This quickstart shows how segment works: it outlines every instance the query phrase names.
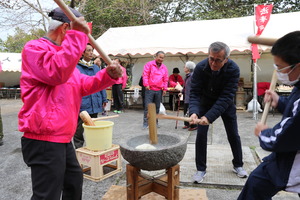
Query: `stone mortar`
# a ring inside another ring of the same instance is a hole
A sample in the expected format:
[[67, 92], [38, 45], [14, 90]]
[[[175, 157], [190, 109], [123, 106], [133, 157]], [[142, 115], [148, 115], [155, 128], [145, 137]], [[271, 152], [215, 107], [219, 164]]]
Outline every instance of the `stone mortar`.
[[186, 151], [187, 145], [187, 139], [178, 135], [174, 134], [175, 135], [158, 134], [158, 144], [153, 145], [157, 149], [136, 149], [137, 146], [145, 143], [149, 144], [149, 135], [141, 135], [133, 137], [126, 141], [120, 144], [120, 148], [122, 156], [126, 160], [132, 165], [143, 170], [152, 171], [170, 168], [171, 167], [179, 163], [183, 158]]

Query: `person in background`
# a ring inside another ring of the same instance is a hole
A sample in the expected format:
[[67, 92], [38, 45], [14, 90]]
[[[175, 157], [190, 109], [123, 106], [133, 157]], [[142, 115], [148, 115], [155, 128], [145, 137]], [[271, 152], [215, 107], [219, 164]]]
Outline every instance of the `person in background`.
[[94, 60], [94, 64], [96, 64], [100, 69], [101, 70], [105, 68], [105, 64], [103, 63], [102, 62], [101, 58], [100, 57], [96, 57]]
[[112, 91], [114, 106], [114, 113], [118, 113], [119, 114], [123, 112], [124, 106], [124, 95], [123, 90], [125, 89], [127, 82], [128, 77], [127, 76], [126, 69], [122, 66], [121, 65], [121, 61], [119, 58], [115, 58], [114, 61], [115, 61], [121, 66], [123, 73], [122, 79], [118, 79], [120, 80], [115, 84], [112, 87]]
[[148, 127], [148, 117], [147, 119], [148, 111], [148, 104], [151, 103], [155, 103], [156, 107], [156, 113], [159, 113], [160, 104], [162, 100], [162, 96], [166, 94], [168, 83], [168, 71], [167, 67], [163, 64], [163, 61], [165, 57], [165, 53], [162, 51], [158, 51], [155, 55], [155, 59], [145, 64], [143, 71], [143, 84], [145, 88], [145, 105], [144, 112], [143, 125], [143, 129], [149, 128]]
[[74, 147], [71, 141], [76, 130], [78, 115], [82, 98], [104, 89], [112, 85], [122, 76], [122, 72], [118, 64], [114, 62], [105, 69], [100, 71], [94, 76], [88, 76], [80, 73], [76, 66], [85, 49], [88, 42], [89, 27], [81, 14], [77, 10], [70, 9], [76, 17], [72, 23], [60, 8], [56, 8], [49, 13], [49, 17], [52, 19], [49, 23], [49, 27], [45, 37], [27, 42], [22, 51], [22, 70], [20, 79], [21, 93], [21, 97], [23, 105], [18, 115], [19, 121], [19, 131], [24, 133], [21, 139], [22, 152], [24, 161], [31, 170], [32, 195], [31, 199], [68, 200], [78, 200], [82, 199], [83, 174], [82, 169], [77, 160]]
[[[4, 145], [3, 144], [3, 136], [4, 138], [3, 130], [3, 126], [1, 114], [1, 106], [0, 108], [0, 146]], [[0, 62], [0, 74], [2, 72], [2, 68], [1, 61]]]
[[3, 144], [3, 136], [4, 138], [3, 130], [3, 126], [1, 112], [1, 106], [0, 108], [0, 146], [4, 145]]
[[[98, 55], [94, 60], [94, 64], [96, 64], [100, 69], [101, 70], [105, 68], [106, 66], [106, 65]], [[102, 115], [105, 116], [107, 115], [107, 111], [105, 109], [106, 106], [108, 101], [107, 100], [103, 106], [104, 110], [103, 108]], [[105, 90], [106, 99], [107, 97], [106, 91]]]
[[[169, 85], [167, 86], [174, 88], [175, 88], [177, 84], [180, 84], [182, 86], [184, 85], [184, 81], [181, 75], [179, 74], [180, 72], [178, 68], [173, 68], [173, 72], [172, 73], [169, 77]], [[173, 110], [174, 109], [173, 106], [173, 102], [175, 102], [177, 101], [174, 101], [174, 98], [176, 98], [176, 94], [174, 97], [174, 94], [170, 93], [169, 94], [169, 104], [170, 110]], [[175, 108], [176, 106], [175, 110], [177, 110], [178, 105], [175, 104]]]
[[257, 85], [257, 91], [258, 101], [261, 106], [264, 107], [263, 105], [263, 101], [265, 93], [265, 91], [269, 89], [270, 87], [270, 82], [258, 82]]
[[142, 75], [139, 81], [139, 86], [141, 86], [141, 93], [142, 99], [143, 109], [145, 109], [145, 88], [143, 84], [143, 78]]
[[233, 171], [241, 178], [246, 178], [248, 174], [243, 168], [243, 157], [240, 137], [238, 131], [236, 111], [236, 107], [234, 103], [234, 98], [237, 90], [240, 73], [239, 67], [235, 62], [228, 58], [230, 54], [230, 50], [228, 46], [222, 42], [214, 42], [209, 47], [208, 52], [208, 58], [197, 64], [192, 77], [190, 95], [190, 101], [189, 110], [192, 120], [191, 124], [196, 124], [199, 117], [200, 121], [198, 127], [196, 141], [196, 165], [197, 171], [194, 177], [194, 183], [201, 183], [206, 175], [207, 147], [207, 135], [209, 124], [213, 123], [220, 115], [224, 124], [228, 140], [233, 154], [233, 158], [232, 162], [233, 166]]
[[[83, 97], [81, 103], [80, 112], [83, 111], [87, 111], [89, 114], [91, 118], [97, 118], [99, 113], [104, 111], [104, 107], [106, 106], [107, 100], [106, 90], [105, 89], [98, 92]], [[95, 63], [94, 65], [92, 60], [93, 56], [93, 47], [88, 43], [84, 52], [76, 67], [78, 68], [81, 73], [89, 76], [93, 76], [97, 74], [100, 70], [100, 69]], [[84, 138], [83, 134], [84, 130], [83, 125], [82, 127], [83, 122], [80, 116], [78, 114], [78, 119], [77, 128], [73, 138], [74, 145], [76, 149], [82, 147], [84, 143]]]
[[[191, 61], [187, 61], [185, 64], [184, 69], [185, 74], [186, 72], [186, 77], [185, 77], [183, 90], [179, 93], [179, 97], [181, 97], [181, 95], [183, 95], [184, 103], [183, 111], [185, 116], [189, 116], [189, 111], [188, 113], [189, 105], [190, 94], [191, 82], [191, 78], [196, 64], [195, 63]], [[184, 124], [183, 129], [188, 129], [188, 131], [192, 131], [197, 130], [197, 125], [195, 124], [189, 124], [189, 122], [184, 121]]]
[[276, 41], [271, 50], [274, 61], [274, 66], [277, 73], [278, 80], [287, 85], [294, 85], [294, 89], [289, 96], [280, 96], [275, 92], [271, 90], [266, 90], [264, 100], [266, 102], [271, 102], [271, 106], [277, 109], [283, 115], [280, 122], [270, 128], [262, 122], [258, 122], [253, 133], [258, 137], [260, 145], [264, 150], [271, 152], [267, 157], [263, 158], [263, 160], [257, 168], [253, 170], [245, 184], [237, 200], [245, 200], [270, 199], [279, 192], [283, 190], [289, 192], [300, 193], [300, 137], [299, 133], [300, 127], [300, 84], [299, 80], [300, 76], [300, 31], [295, 31], [285, 35]]

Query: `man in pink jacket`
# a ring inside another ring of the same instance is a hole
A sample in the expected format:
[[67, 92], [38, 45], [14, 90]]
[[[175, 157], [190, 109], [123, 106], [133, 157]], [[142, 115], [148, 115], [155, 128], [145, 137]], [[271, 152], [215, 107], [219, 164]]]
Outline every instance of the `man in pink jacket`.
[[113, 64], [102, 70], [92, 77], [80, 73], [76, 66], [88, 42], [88, 37], [89, 29], [84, 19], [78, 11], [71, 9], [75, 16], [80, 17], [71, 22], [62, 11], [60, 8], [56, 8], [48, 14], [52, 19], [49, 25], [49, 30], [46, 36], [37, 40], [29, 41], [24, 47], [22, 54], [22, 73], [20, 81], [22, 96], [22, 100], [24, 104], [19, 113], [19, 130], [25, 133], [21, 139], [23, 158], [26, 164], [31, 168], [32, 188], [33, 194], [31, 199], [38, 199], [59, 200], [62, 195], [62, 200], [81, 200], [82, 192], [83, 176], [81, 168], [76, 158], [75, 151], [72, 145], [71, 140], [75, 132], [82, 97], [94, 93], [114, 84], [121, 75], [121, 69], [117, 64]]
[[166, 54], [162, 51], [158, 51], [155, 55], [155, 60], [153, 60], [145, 64], [143, 74], [143, 84], [146, 90], [145, 91], [145, 106], [144, 110], [143, 129], [146, 129], [148, 126], [148, 121], [147, 117], [148, 111], [148, 104], [151, 103], [155, 103], [156, 107], [156, 113], [159, 113], [160, 104], [162, 100], [162, 96], [166, 94], [168, 83], [168, 70], [166, 66], [162, 63]]
[[123, 91], [125, 88], [127, 84], [127, 80], [128, 78], [126, 70], [121, 64], [121, 62], [120, 58], [115, 58], [114, 61], [121, 65], [121, 68], [123, 72], [122, 78], [117, 81], [117, 83], [112, 86], [112, 91], [114, 106], [114, 113], [118, 113], [119, 114], [123, 112], [124, 106], [124, 95]]

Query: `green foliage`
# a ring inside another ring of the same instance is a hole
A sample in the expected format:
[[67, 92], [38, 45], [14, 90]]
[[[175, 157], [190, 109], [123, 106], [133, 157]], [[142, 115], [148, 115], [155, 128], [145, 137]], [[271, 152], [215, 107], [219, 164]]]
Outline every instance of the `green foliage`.
[[[79, 8], [80, 12], [84, 14], [86, 21], [93, 22], [93, 30], [92, 34], [96, 39], [111, 27], [118, 27], [133, 26], [151, 24], [164, 23], [182, 21], [201, 20], [227, 18], [250, 16], [254, 14], [254, 5], [266, 3], [267, 1], [257, 0], [232, 0], [230, 1], [220, 0], [138, 0], [66, 0], [65, 2], [75, 8]], [[8, 37], [6, 41], [0, 40], [0, 50], [7, 52], [20, 52], [26, 42], [32, 39], [37, 39], [45, 34], [44, 30], [34, 29], [28, 33], [19, 28], [15, 28], [15, 35]], [[268, 1], [268, 3], [273, 3], [274, 7], [272, 13], [283, 13], [300, 11], [300, 0], [275, 0], [273, 1]], [[11, 7], [6, 2], [0, 3], [0, 7], [15, 9], [15, 7]]]
[[207, 0], [205, 1], [201, 0], [197, 0], [195, 4], [195, 12], [194, 14], [196, 19], [215, 19], [228, 18], [248, 16], [254, 15], [254, 5], [264, 4], [265, 3], [273, 3], [273, 9], [272, 14], [279, 13], [295, 12], [300, 10], [299, 1], [276, 0], [274, 1], [250, 0], [233, 0], [229, 1], [221, 0]]
[[92, 0], [88, 0], [81, 11], [84, 15], [86, 20], [93, 22], [93, 31], [92, 35], [96, 38], [98, 37], [111, 27], [116, 27], [133, 26], [145, 24], [148, 24], [150, 18], [149, 11], [150, 9], [148, 1], [132, 0], [110, 0], [104, 1]]
[[152, 14], [153, 20], [152, 18], [152, 23], [164, 23], [180, 21], [185, 21], [196, 20], [195, 15], [194, 16], [196, 2], [195, 1], [177, 0], [163, 0], [161, 1], [156, 1], [156, 7], [152, 10]]
[[41, 29], [33, 30], [32, 29], [30, 33], [28, 33], [23, 30], [19, 28], [17, 28], [15, 29], [15, 33], [13, 36], [9, 36], [5, 42], [0, 43], [1, 46], [0, 47], [2, 50], [2, 52], [11, 52], [20, 53], [22, 50], [26, 42], [27, 42], [30, 40], [37, 39], [45, 35], [45, 31]]

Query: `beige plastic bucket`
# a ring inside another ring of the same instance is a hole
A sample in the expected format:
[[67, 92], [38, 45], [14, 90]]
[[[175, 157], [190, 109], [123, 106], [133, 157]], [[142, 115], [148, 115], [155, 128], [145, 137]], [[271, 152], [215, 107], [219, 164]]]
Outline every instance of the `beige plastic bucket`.
[[88, 126], [84, 124], [83, 123], [85, 137], [86, 147], [87, 148], [91, 150], [95, 150], [99, 151], [108, 149], [112, 147], [112, 130], [114, 123], [110, 121], [94, 121], [94, 122], [96, 126]]

